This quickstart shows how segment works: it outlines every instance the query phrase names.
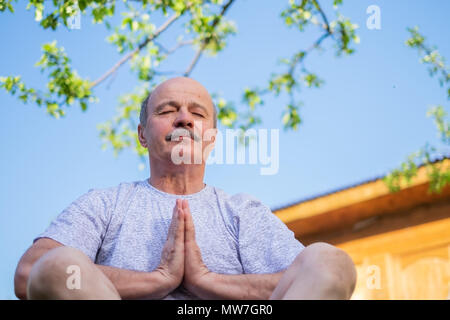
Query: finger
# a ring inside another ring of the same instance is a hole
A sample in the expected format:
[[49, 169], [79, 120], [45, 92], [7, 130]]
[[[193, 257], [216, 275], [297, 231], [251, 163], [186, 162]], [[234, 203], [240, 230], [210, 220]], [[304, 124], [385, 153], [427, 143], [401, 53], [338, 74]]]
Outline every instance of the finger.
[[179, 204], [178, 202], [177, 211], [177, 217], [176, 215], [177, 221], [177, 225], [175, 233], [175, 242], [182, 244], [184, 243], [185, 229], [185, 224], [184, 211], [181, 204], [181, 198]]
[[187, 200], [185, 200], [184, 202], [183, 200], [183, 204], [185, 219], [185, 241], [188, 242], [195, 242], [195, 230], [193, 221], [189, 206]]
[[205, 270], [202, 268], [206, 268], [203, 261], [201, 251], [196, 241], [194, 223], [187, 199], [183, 203], [185, 218], [185, 271], [194, 273], [200, 270]]
[[177, 199], [174, 207], [171, 221], [168, 232], [168, 237], [172, 234], [174, 233], [174, 229], [176, 228], [178, 212], [178, 207], [179, 199]]
[[184, 241], [184, 218], [181, 199], [177, 199], [176, 202], [173, 212], [171, 223], [169, 227], [168, 235], [168, 239], [170, 238], [175, 240], [175, 241], [179, 240], [180, 237], [182, 237], [182, 241]]

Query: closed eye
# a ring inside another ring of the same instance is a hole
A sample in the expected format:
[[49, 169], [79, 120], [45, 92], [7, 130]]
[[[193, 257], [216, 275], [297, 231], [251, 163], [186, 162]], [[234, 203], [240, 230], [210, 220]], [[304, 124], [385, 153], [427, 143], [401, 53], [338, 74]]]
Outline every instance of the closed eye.
[[197, 113], [192, 113], [195, 115], [202, 117], [205, 117], [201, 114]]

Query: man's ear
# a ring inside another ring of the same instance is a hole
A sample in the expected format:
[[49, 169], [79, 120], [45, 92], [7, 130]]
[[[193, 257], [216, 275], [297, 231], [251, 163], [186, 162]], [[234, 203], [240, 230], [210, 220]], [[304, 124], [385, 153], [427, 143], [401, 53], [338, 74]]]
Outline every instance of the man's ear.
[[144, 133], [145, 128], [140, 124], [138, 126], [138, 138], [140, 143], [142, 147], [147, 148], [148, 148], [148, 146]]
[[217, 133], [218, 133], [218, 129], [216, 128], [210, 128], [205, 131], [203, 135], [203, 139], [209, 142], [210, 142], [211, 145], [215, 145]]
[[218, 130], [217, 128], [213, 128], [213, 137], [212, 135], [211, 140], [212, 144], [216, 145], [215, 144], [217, 135], [218, 131]]
[[204, 146], [203, 155], [203, 161], [206, 162], [210, 154], [215, 147], [216, 142], [216, 138], [218, 131], [218, 129], [216, 128], [213, 128], [206, 130], [203, 137], [206, 140], [210, 142], [208, 144], [205, 148]]

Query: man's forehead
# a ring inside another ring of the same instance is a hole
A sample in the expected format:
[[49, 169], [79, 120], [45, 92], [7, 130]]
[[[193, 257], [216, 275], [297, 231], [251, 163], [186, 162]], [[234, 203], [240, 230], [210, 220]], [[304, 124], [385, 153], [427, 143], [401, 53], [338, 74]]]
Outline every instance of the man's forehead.
[[186, 78], [182, 78], [180, 79], [170, 79], [156, 87], [152, 94], [150, 98], [150, 105], [156, 105], [165, 100], [178, 100], [179, 103], [189, 102], [193, 101], [206, 106], [213, 106], [211, 98], [207, 90], [201, 84], [194, 80]]
[[154, 94], [151, 95], [155, 97], [155, 98], [162, 99], [171, 98], [177, 96], [183, 97], [185, 96], [190, 98], [207, 99], [209, 98], [209, 94], [207, 92], [203, 92], [197, 88], [181, 87], [171, 87], [167, 88], [165, 87], [154, 91]]

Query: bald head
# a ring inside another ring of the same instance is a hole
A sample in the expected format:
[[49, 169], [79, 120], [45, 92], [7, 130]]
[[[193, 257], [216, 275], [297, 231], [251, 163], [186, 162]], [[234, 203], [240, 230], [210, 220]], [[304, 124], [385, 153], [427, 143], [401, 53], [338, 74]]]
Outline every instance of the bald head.
[[[205, 87], [197, 81], [193, 79], [185, 77], [175, 77], [167, 80], [158, 85], [146, 98], [141, 105], [140, 118], [140, 124], [144, 127], [146, 126], [148, 115], [151, 111], [150, 111], [158, 106], [158, 102], [165, 101], [169, 101], [172, 99], [176, 99], [177, 96], [188, 96], [202, 102], [207, 110], [212, 111], [214, 124], [215, 129], [217, 126], [217, 112], [211, 97]], [[184, 101], [180, 101], [181, 104]]]

